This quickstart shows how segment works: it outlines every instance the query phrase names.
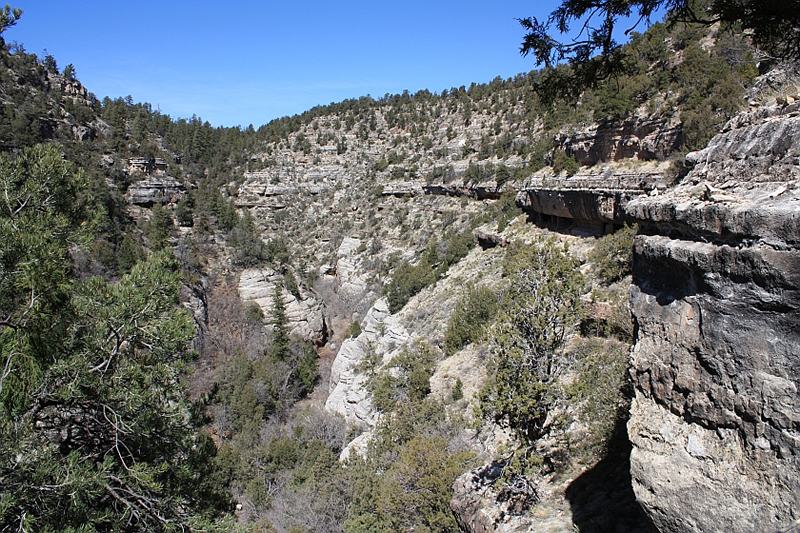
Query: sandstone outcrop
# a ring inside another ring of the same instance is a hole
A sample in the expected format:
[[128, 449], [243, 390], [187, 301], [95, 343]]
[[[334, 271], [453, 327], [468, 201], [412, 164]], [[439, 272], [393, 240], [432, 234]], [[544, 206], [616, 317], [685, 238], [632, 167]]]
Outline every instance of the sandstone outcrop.
[[683, 133], [678, 118], [674, 116], [667, 120], [645, 116], [621, 121], [609, 121], [599, 124], [594, 124], [583, 130], [570, 134], [562, 134], [556, 138], [556, 144], [560, 146], [581, 165], [593, 165], [600, 162], [628, 159], [637, 159], [641, 161], [657, 160], [662, 161], [683, 145]]
[[707, 148], [686, 158], [693, 168], [682, 183], [665, 195], [635, 198], [625, 206], [625, 215], [640, 223], [641, 233], [635, 241], [631, 305], [637, 332], [632, 362], [635, 396], [627, 429], [632, 443], [631, 470], [636, 497], [659, 531], [775, 531], [795, 523], [800, 513], [800, 208], [800, 164], [800, 105], [759, 109], [732, 120]]
[[579, 132], [559, 135], [555, 143], [559, 145], [581, 165], [593, 165], [599, 162], [616, 161], [633, 158], [641, 161], [666, 159], [672, 152], [680, 148], [683, 143], [683, 133], [677, 116], [667, 120], [649, 117], [636, 117], [622, 122], [610, 121], [600, 124], [595, 124]]
[[608, 172], [601, 174], [580, 174], [570, 177], [535, 177], [528, 180], [519, 188], [516, 203], [534, 219], [541, 219], [548, 217], [598, 225], [622, 225], [628, 218], [624, 208], [631, 200], [642, 196], [655, 195], [666, 189], [667, 178], [661, 172]]
[[292, 197], [302, 194], [315, 196], [333, 188], [336, 182], [343, 179], [343, 169], [336, 165], [325, 165], [309, 168], [304, 161], [297, 161], [289, 155], [279, 158], [280, 163], [269, 169], [260, 171], [245, 173], [245, 182], [240, 186], [236, 199], [236, 206], [249, 208], [258, 207], [284, 207], [288, 197]]
[[382, 298], [377, 300], [368, 312], [361, 327], [362, 331], [358, 337], [346, 339], [342, 344], [332, 366], [330, 381], [330, 391], [325, 407], [328, 411], [341, 414], [349, 425], [365, 429], [373, 427], [377, 419], [377, 414], [372, 406], [369, 393], [365, 386], [366, 376], [361, 367], [362, 361], [369, 355], [374, 355], [387, 362], [410, 342], [411, 336], [401, 324], [397, 315], [391, 315], [386, 300]]

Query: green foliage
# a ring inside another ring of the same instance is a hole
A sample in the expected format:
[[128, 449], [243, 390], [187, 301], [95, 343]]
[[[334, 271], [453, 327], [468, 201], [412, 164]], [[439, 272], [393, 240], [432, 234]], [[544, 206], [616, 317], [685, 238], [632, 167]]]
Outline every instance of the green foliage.
[[449, 451], [448, 443], [463, 427], [462, 422], [448, 418], [444, 407], [436, 401], [427, 400], [417, 404], [400, 404], [397, 410], [384, 417], [375, 429], [375, 436], [370, 443], [367, 458], [349, 462], [352, 501], [344, 530], [349, 533], [358, 533], [376, 531], [398, 531], [455, 532], [459, 530], [449, 506], [452, 485], [458, 475], [476, 465], [474, 453], [462, 451]]
[[249, 231], [250, 222], [242, 222], [235, 208], [233, 201], [226, 201], [219, 196], [215, 206], [212, 207], [213, 211], [217, 217], [217, 224], [222, 231], [228, 232], [233, 230], [242, 223], [241, 227], [247, 231]]
[[72, 286], [72, 261], [68, 250], [75, 243], [87, 243], [89, 235], [91, 199], [85, 205], [76, 199], [85, 197], [81, 192], [86, 185], [85, 175], [63, 160], [55, 146], [38, 146], [23, 150], [14, 158], [7, 154], [0, 154], [0, 187], [4, 192], [0, 201], [0, 292], [0, 359], [4, 370], [0, 378], [0, 397], [7, 414], [18, 411], [28, 404], [28, 395], [38, 384], [37, 380], [55, 358], [49, 344], [60, 342], [59, 336], [63, 334], [62, 319], [69, 315], [67, 303]]
[[475, 244], [475, 239], [470, 230], [459, 233], [448, 233], [443, 242], [432, 242], [422, 259], [414, 267], [405, 260], [396, 268], [391, 281], [384, 289], [391, 313], [395, 313], [404, 307], [410, 298], [432, 284], [452, 266], [468, 254]]
[[[659, 9], [668, 8], [667, 20], [673, 23], [687, 23], [699, 26], [708, 26], [720, 22], [728, 29], [740, 34], [749, 33], [757, 46], [772, 55], [786, 59], [800, 57], [800, 16], [794, 6], [778, 0], [770, 0], [765, 3], [752, 0], [733, 2], [722, 0], [697, 1], [693, 0], [611, 0], [600, 5], [588, 0], [564, 0], [543, 23], [533, 17], [519, 20], [526, 32], [521, 48], [522, 55], [533, 54], [537, 64], [549, 67], [568, 62], [569, 67], [548, 69], [534, 85], [539, 98], [552, 101], [556, 97], [575, 98], [587, 87], [595, 87], [602, 81], [629, 73], [630, 67], [624, 49], [613, 37], [618, 18], [632, 15], [634, 21], [650, 23], [650, 19]], [[574, 22], [582, 27], [581, 35], [563, 43], [553, 38], [550, 34], [554, 28], [562, 35], [569, 33]], [[599, 26], [594, 23], [595, 17], [600, 21]]]
[[251, 300], [244, 304], [244, 314], [247, 321], [252, 324], [257, 324], [261, 323], [264, 318], [264, 314], [262, 309], [260, 305], [255, 301]]
[[497, 231], [502, 232], [506, 227], [509, 222], [524, 212], [516, 205], [516, 191], [512, 189], [503, 193], [498, 200], [493, 203], [489, 204], [487, 209], [483, 213], [472, 220], [470, 226], [474, 228], [491, 221], [497, 221]]
[[287, 270], [284, 275], [284, 285], [290, 294], [297, 299], [300, 299], [301, 297], [300, 291], [297, 280], [293, 273], [289, 270]]
[[572, 176], [578, 171], [579, 167], [574, 157], [565, 155], [566, 154], [562, 149], [558, 149], [554, 151], [552, 167], [554, 172], [557, 176], [563, 172], [566, 172], [567, 176]]
[[529, 168], [531, 172], [535, 172], [547, 166], [547, 155], [552, 148], [552, 140], [542, 137], [537, 140], [533, 145], [529, 147]]
[[173, 221], [169, 211], [164, 208], [161, 204], [156, 204], [152, 207], [150, 219], [147, 224], [145, 230], [149, 247], [152, 251], [158, 251], [164, 249], [169, 245], [169, 241], [174, 229]]
[[457, 401], [463, 399], [463, 383], [461, 379], [457, 378], [452, 390], [451, 394], [453, 401]]
[[145, 258], [145, 254], [143, 246], [137, 237], [131, 233], [127, 233], [123, 238], [117, 252], [117, 264], [119, 271], [125, 273], [129, 272], [134, 265]]
[[405, 306], [409, 299], [426, 287], [432, 284], [436, 281], [436, 275], [431, 265], [425, 257], [416, 265], [412, 266], [407, 261], [403, 261], [395, 270], [392, 279], [385, 289], [386, 296], [389, 306], [390, 313], [396, 313]]
[[291, 255], [286, 240], [281, 237], [275, 237], [268, 242], [266, 251], [268, 260], [280, 270], [285, 271], [291, 260]]
[[355, 338], [357, 337], [361, 334], [362, 330], [360, 325], [358, 321], [353, 321], [349, 329], [349, 334], [351, 338]]
[[416, 436], [401, 450], [397, 460], [384, 475], [384, 482], [379, 490], [377, 506], [381, 516], [389, 523], [392, 531], [458, 532], [459, 528], [449, 507], [451, 496], [450, 486], [455, 479], [470, 464], [472, 456], [464, 452], [451, 455], [447, 453], [447, 442], [441, 437], [426, 438], [421, 436]]
[[229, 237], [228, 242], [233, 247], [233, 261], [237, 266], [248, 267], [256, 266], [262, 264], [268, 260], [268, 247], [264, 243], [260, 237], [250, 210], [246, 210], [244, 216], [240, 219], [237, 218], [237, 222]]
[[290, 342], [288, 326], [288, 319], [286, 315], [285, 306], [281, 286], [275, 285], [273, 291], [273, 304], [271, 309], [272, 331], [272, 347], [271, 356], [277, 360], [285, 360], [289, 353], [289, 346]]
[[191, 197], [187, 195], [178, 202], [175, 209], [175, 216], [178, 222], [182, 226], [193, 226], [193, 203]]
[[590, 441], [582, 444], [596, 453], [602, 453], [613, 432], [615, 425], [619, 418], [625, 416], [625, 411], [629, 406], [629, 397], [624, 390], [630, 345], [613, 339], [583, 338], [573, 355], [578, 362], [576, 366], [576, 375], [580, 377], [567, 389], [573, 402], [579, 406], [578, 418], [589, 427]]
[[581, 325], [581, 329], [584, 335], [589, 335], [601, 337], [614, 337], [623, 342], [633, 343], [633, 326], [629, 303], [629, 290], [630, 282], [623, 277], [619, 282], [612, 284], [607, 287], [597, 287], [591, 294], [591, 308]]
[[367, 389], [371, 392], [374, 406], [380, 411], [386, 413], [395, 409], [399, 402], [407, 401], [418, 403], [425, 399], [430, 392], [430, 378], [433, 373], [436, 361], [435, 354], [427, 343], [419, 343], [412, 352], [406, 351], [393, 358], [389, 364], [383, 369], [370, 371], [366, 384]]
[[[5, 381], [0, 437], [2, 443], [0, 477], [8, 491], [0, 518], [4, 528], [30, 528], [41, 530], [87, 527], [113, 530], [136, 528], [162, 532], [178, 524], [187, 524], [193, 513], [212, 513], [226, 503], [225, 497], [213, 483], [213, 470], [208, 463], [215, 450], [198, 431], [192, 408], [184, 393], [180, 378], [186, 356], [185, 348], [196, 332], [190, 314], [178, 306], [179, 264], [168, 250], [139, 263], [115, 285], [95, 277], [76, 284], [69, 291], [68, 310], [57, 323], [61, 341], [47, 344], [50, 359], [35, 372], [21, 371], [16, 382]], [[2, 331], [2, 353], [22, 360], [28, 354], [12, 352], [31, 344], [37, 333], [32, 322], [15, 332], [16, 342], [10, 342], [12, 329]]]
[[593, 271], [600, 280], [607, 285], [619, 280], [631, 273], [633, 254], [633, 241], [638, 229], [637, 225], [630, 226], [626, 224], [622, 229], [598, 239], [588, 256], [588, 260], [593, 266]]
[[337, 455], [341, 448], [344, 429], [343, 420], [321, 410], [309, 408], [298, 413], [277, 431], [274, 425], [268, 436], [261, 438], [252, 433], [242, 433], [223, 443], [217, 460], [231, 478], [235, 489], [244, 497], [261, 519], [256, 525], [256, 530], [272, 530], [275, 525], [290, 531], [340, 531], [347, 514], [348, 483], [351, 476], [339, 463]]
[[22, 9], [18, 8], [12, 8], [7, 4], [0, 12], [0, 34], [10, 27], [14, 26], [23, 13]]
[[525, 245], [509, 246], [504, 262], [504, 275], [510, 278], [510, 288], [504, 297], [498, 318], [490, 333], [491, 355], [487, 363], [490, 377], [480, 393], [480, 409], [483, 416], [511, 429], [519, 439], [529, 442], [535, 440], [546, 430], [544, 423], [559, 394], [559, 378], [566, 369], [559, 354], [567, 333], [573, 329], [581, 315], [580, 297], [584, 289], [585, 282], [578, 268], [579, 264], [565, 248], [551, 240]]
[[491, 180], [494, 176], [495, 172], [495, 166], [491, 163], [487, 163], [482, 165], [470, 162], [470, 163], [465, 173], [464, 180], [464, 184], [476, 184]]
[[486, 287], [470, 288], [459, 300], [453, 312], [450, 317], [444, 339], [444, 346], [446, 354], [453, 354], [469, 343], [478, 341], [482, 339], [486, 329], [492, 322], [499, 309], [497, 297], [492, 290]]
[[373, 167], [376, 171], [381, 172], [387, 169], [389, 165], [388, 161], [385, 157], [381, 157], [374, 165]]
[[300, 387], [300, 394], [305, 395], [310, 394], [313, 390], [315, 384], [319, 376], [319, 365], [318, 356], [316, 351], [311, 343], [307, 342], [303, 351], [303, 355], [299, 361], [295, 371], [293, 377], [298, 383]]

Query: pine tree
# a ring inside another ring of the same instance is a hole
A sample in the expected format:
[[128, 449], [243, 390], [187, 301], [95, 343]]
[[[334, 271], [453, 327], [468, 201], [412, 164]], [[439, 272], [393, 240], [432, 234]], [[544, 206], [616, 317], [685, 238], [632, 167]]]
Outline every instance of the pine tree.
[[0, 154], [0, 187], [9, 192], [0, 203], [0, 324], [0, 485], [0, 531], [96, 530], [117, 531], [186, 529], [202, 515], [211, 516], [229, 501], [216, 482], [210, 461], [215, 449], [201, 433], [180, 379], [187, 360], [187, 345], [196, 333], [191, 315], [177, 304], [181, 276], [178, 262], [167, 249], [136, 265], [115, 284], [96, 277], [78, 281], [72, 279], [71, 247], [90, 240], [93, 224], [89, 215], [101, 209], [83, 192], [84, 176], [62, 160], [57, 147], [37, 147], [24, 150], [15, 158]]
[[282, 288], [276, 284], [274, 288], [273, 297], [273, 305], [271, 310], [272, 322], [272, 348], [271, 352], [274, 359], [283, 361], [286, 360], [289, 354], [290, 340], [288, 328], [288, 320], [286, 316], [285, 307], [282, 292]]

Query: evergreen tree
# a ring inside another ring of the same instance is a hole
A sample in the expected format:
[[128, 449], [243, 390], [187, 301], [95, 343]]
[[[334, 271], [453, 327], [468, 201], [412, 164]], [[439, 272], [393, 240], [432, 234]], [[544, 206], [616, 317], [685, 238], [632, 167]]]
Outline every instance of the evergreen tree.
[[29, 531], [163, 531], [187, 528], [205, 515], [210, 517], [228, 502], [216, 485], [210, 462], [215, 447], [200, 433], [180, 377], [187, 358], [186, 346], [195, 334], [192, 316], [178, 305], [179, 264], [168, 249], [137, 265], [116, 284], [97, 278], [73, 281], [70, 248], [89, 239], [93, 225], [89, 216], [100, 208], [80, 192], [84, 177], [63, 161], [56, 147], [37, 147], [25, 150], [14, 159], [0, 154], [0, 185], [5, 192], [0, 212], [0, 260], [0, 413], [0, 530]]
[[[722, 22], [722, 28], [748, 32], [756, 46], [774, 58], [793, 60], [800, 58], [800, 0], [630, 0], [563, 0], [544, 22], [534, 17], [521, 19], [520, 23], [526, 31], [520, 50], [523, 55], [533, 54], [537, 64], [549, 67], [568, 62], [569, 68], [556, 68], [546, 71], [536, 83], [537, 92], [541, 98], [552, 101], [555, 96], [576, 96], [587, 87], [596, 87], [598, 83], [611, 77], [624, 75], [631, 66], [614, 35], [618, 20], [630, 17], [636, 22], [624, 32], [629, 35], [643, 21], [649, 25], [651, 17], [663, 8], [667, 10], [667, 20], [672, 23], [684, 23], [707, 26]], [[581, 33], [565, 42], [560, 42], [551, 36], [554, 29], [561, 35], [569, 34], [574, 23], [582, 27]]]
[[285, 304], [283, 298], [281, 286], [275, 285], [273, 295], [273, 303], [271, 311], [272, 321], [272, 331], [273, 335], [272, 342], [272, 354], [273, 358], [281, 361], [286, 360], [289, 354], [289, 350], [290, 340], [288, 328], [288, 321], [285, 310]]
[[172, 217], [169, 212], [160, 204], [156, 203], [151, 210], [151, 217], [146, 228], [146, 232], [149, 248], [154, 251], [158, 251], [164, 249], [169, 243], [169, 239], [174, 228]]
[[523, 441], [531, 442], [540, 437], [546, 430], [544, 426], [548, 414], [560, 396], [559, 379], [567, 369], [564, 360], [558, 356], [568, 332], [576, 326], [582, 311], [580, 297], [584, 289], [585, 281], [578, 268], [580, 264], [566, 250], [551, 240], [507, 248], [503, 274], [511, 278], [510, 288], [495, 323], [490, 332], [491, 355], [487, 363], [489, 378], [480, 393], [480, 407], [485, 417], [510, 429]]

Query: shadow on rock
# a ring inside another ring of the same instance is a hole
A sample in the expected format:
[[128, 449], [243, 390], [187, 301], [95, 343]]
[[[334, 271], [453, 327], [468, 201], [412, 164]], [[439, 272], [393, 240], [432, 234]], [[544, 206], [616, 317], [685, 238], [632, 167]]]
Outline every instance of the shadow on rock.
[[571, 507], [573, 523], [578, 527], [581, 533], [653, 533], [655, 529], [650, 522], [636, 501], [632, 487], [630, 471], [630, 459], [631, 445], [628, 439], [624, 420], [618, 420], [608, 450], [607, 456], [572, 482], [565, 493]]

